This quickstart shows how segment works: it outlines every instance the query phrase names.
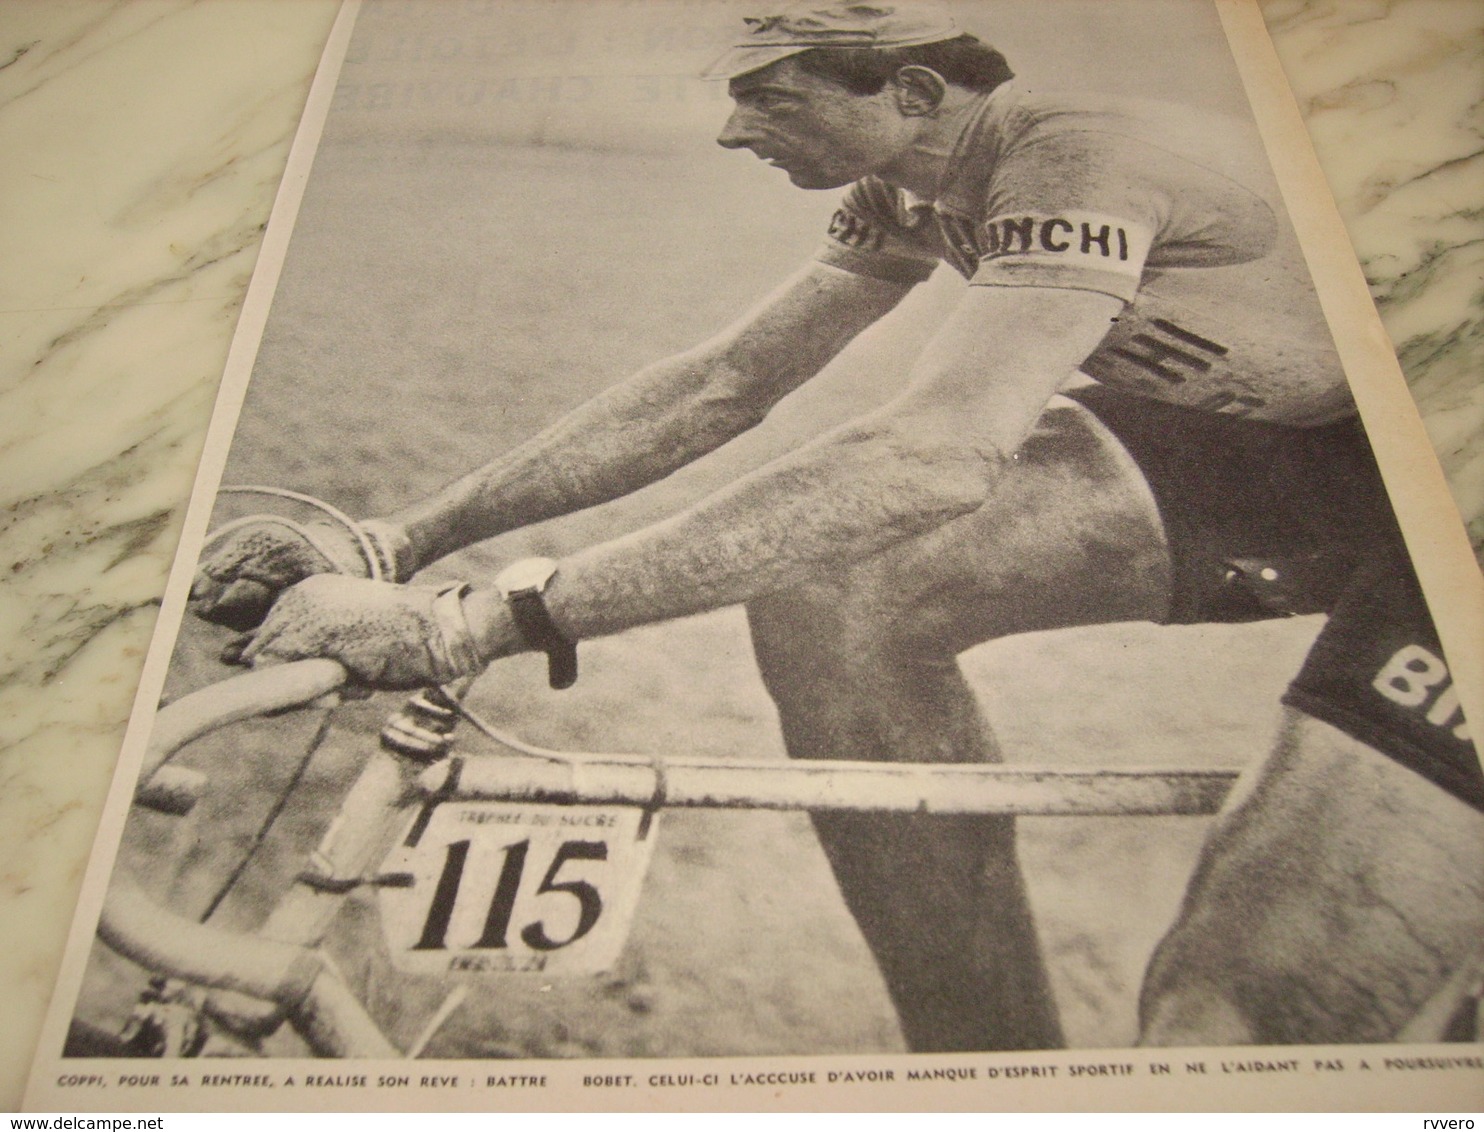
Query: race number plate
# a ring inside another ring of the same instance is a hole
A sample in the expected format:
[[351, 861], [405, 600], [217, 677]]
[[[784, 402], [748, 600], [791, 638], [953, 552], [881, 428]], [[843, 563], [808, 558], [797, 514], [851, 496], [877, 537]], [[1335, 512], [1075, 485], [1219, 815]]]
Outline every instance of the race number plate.
[[411, 973], [442, 976], [524, 972], [566, 975], [592, 974], [607, 969], [616, 960], [630, 928], [654, 844], [656, 817], [640, 837], [644, 814], [636, 808], [477, 802], [440, 804], [428, 819], [419, 816], [386, 860], [379, 895], [382, 924], [395, 965]]

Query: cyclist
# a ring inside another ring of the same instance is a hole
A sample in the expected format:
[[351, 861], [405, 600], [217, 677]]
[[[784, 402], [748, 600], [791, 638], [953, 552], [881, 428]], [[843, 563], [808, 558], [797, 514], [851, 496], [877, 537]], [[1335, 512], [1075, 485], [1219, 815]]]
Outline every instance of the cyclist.
[[[1003, 57], [929, 4], [802, 5], [755, 19], [713, 69], [736, 102], [719, 144], [752, 151], [803, 189], [846, 189], [820, 252], [753, 311], [701, 346], [649, 367], [439, 494], [364, 526], [390, 584], [329, 573], [337, 563], [364, 574], [355, 548], [251, 527], [202, 564], [194, 595], [204, 616], [249, 625], [275, 604], [243, 655], [254, 663], [331, 655], [374, 686], [443, 682], [521, 650], [545, 651], [555, 686], [577, 678], [577, 641], [733, 603], [746, 603], [758, 661], [793, 757], [939, 762], [997, 761], [1001, 756], [954, 659], [971, 644], [1012, 633], [1123, 620], [1234, 621], [1324, 611], [1332, 617], [1291, 688], [1272, 752], [1235, 791], [1145, 981], [1141, 1037], [1150, 1044], [1386, 1040], [1440, 987], [1484, 926], [1484, 786], [1438, 643], [1261, 149], [1246, 125], [1169, 106], [1021, 92]], [[814, 821], [845, 898], [882, 971], [913, 1050], [1045, 1048], [1062, 1042], [1007, 818], [830, 814]], [[889, 403], [748, 475], [676, 516], [562, 559], [515, 562], [489, 584], [434, 591], [402, 584], [421, 567], [472, 542], [636, 491], [752, 427], [945, 260], [968, 279], [962, 295]]]

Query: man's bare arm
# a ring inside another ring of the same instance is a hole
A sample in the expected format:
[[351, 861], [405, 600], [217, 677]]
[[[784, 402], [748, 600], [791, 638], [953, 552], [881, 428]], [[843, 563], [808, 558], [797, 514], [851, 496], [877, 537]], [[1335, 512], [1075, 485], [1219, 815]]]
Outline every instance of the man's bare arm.
[[[746, 600], [859, 559], [979, 508], [989, 496], [1001, 465], [1030, 431], [1048, 399], [1095, 347], [1122, 306], [1117, 300], [1097, 293], [1066, 290], [973, 287], [919, 360], [907, 390], [892, 403], [759, 470], [673, 518], [565, 559], [546, 595], [556, 623], [575, 638], [592, 636]], [[496, 595], [483, 590], [470, 595], [466, 607], [486, 655], [495, 656], [522, 648]]]
[[[546, 605], [561, 632], [580, 639], [747, 600], [843, 567], [979, 508], [990, 497], [1001, 468], [1029, 432], [1051, 396], [1100, 341], [1123, 304], [1107, 295], [1071, 290], [974, 287], [918, 360], [905, 393], [892, 402], [753, 473], [673, 518], [566, 558], [545, 589]], [[255, 664], [323, 656], [336, 657], [373, 686], [404, 687], [473, 669], [472, 654], [482, 663], [529, 648], [504, 601], [493, 587], [478, 587], [458, 601], [458, 616], [437, 613], [431, 591], [349, 579], [313, 577], [290, 590], [259, 631], [248, 652]], [[425, 655], [445, 661], [392, 672], [388, 661]], [[423, 643], [387, 653], [386, 641], [400, 636]]]
[[191, 591], [192, 609], [203, 618], [241, 630], [258, 625], [284, 590], [326, 570], [376, 575], [403, 581], [442, 556], [499, 533], [606, 502], [660, 479], [758, 423], [781, 398], [819, 371], [859, 332], [893, 308], [909, 288], [814, 263], [805, 267], [734, 325], [693, 350], [650, 367], [570, 413], [540, 435], [430, 497], [388, 517], [363, 522], [360, 541], [327, 524], [313, 538], [269, 524], [252, 524], [232, 534], [201, 559]]
[[626, 495], [677, 470], [757, 424], [782, 397], [818, 372], [856, 335], [892, 309], [908, 288], [860, 276], [817, 263], [806, 266], [739, 321], [702, 345], [649, 367], [583, 405], [528, 442], [427, 499], [389, 517], [406, 530], [418, 567], [484, 538]]

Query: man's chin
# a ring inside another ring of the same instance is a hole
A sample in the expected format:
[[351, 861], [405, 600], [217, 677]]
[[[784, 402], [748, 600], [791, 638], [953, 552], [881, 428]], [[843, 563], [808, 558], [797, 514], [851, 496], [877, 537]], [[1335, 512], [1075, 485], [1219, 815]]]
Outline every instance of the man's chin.
[[850, 178], [841, 178], [837, 176], [815, 171], [784, 169], [791, 183], [796, 187], [809, 190], [824, 190], [840, 188], [850, 182]]

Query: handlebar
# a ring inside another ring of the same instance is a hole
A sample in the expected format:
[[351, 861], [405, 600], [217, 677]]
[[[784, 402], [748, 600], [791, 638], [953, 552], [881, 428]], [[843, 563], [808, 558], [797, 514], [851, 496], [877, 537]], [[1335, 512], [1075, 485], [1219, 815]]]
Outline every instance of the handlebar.
[[[345, 984], [335, 967], [315, 946], [288, 940], [241, 934], [184, 918], [153, 901], [130, 875], [114, 875], [99, 919], [98, 936], [111, 948], [146, 968], [205, 987], [243, 994], [274, 1005], [288, 1017], [313, 1050], [319, 1055], [385, 1058], [399, 1056]], [[308, 704], [340, 688], [348, 678], [345, 668], [333, 661], [316, 658], [249, 672], [183, 697], [158, 711], [135, 797], [145, 796], [162, 768], [186, 744], [232, 722]]]
[[349, 678], [345, 667], [330, 659], [311, 659], [253, 670], [184, 696], [158, 711], [139, 777], [141, 787], [152, 779], [156, 771], [184, 746], [202, 736], [231, 723], [304, 705], [341, 688]]

